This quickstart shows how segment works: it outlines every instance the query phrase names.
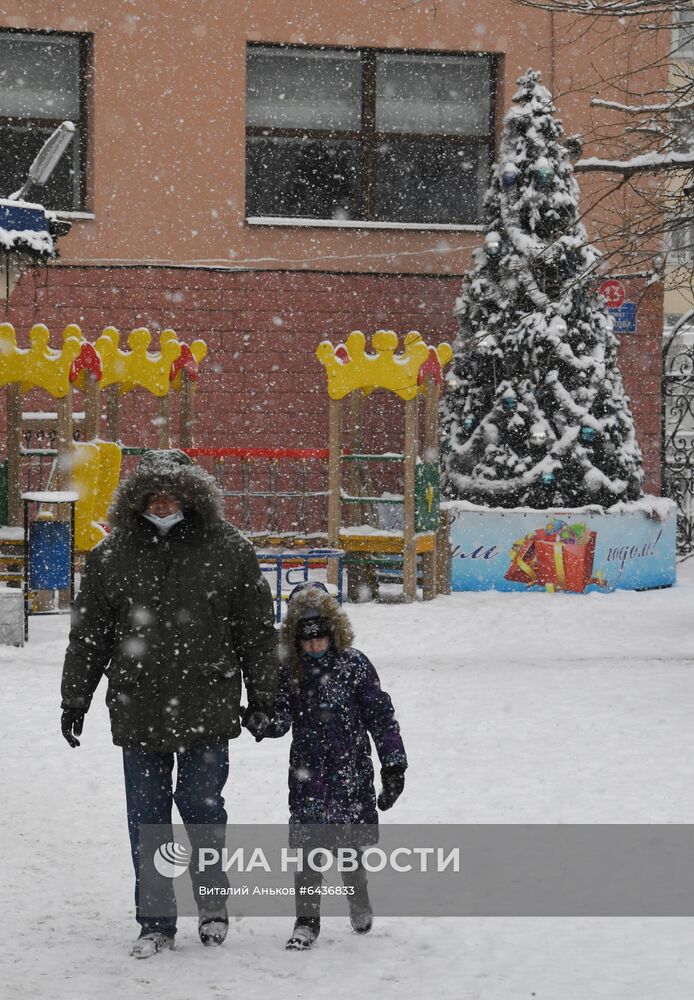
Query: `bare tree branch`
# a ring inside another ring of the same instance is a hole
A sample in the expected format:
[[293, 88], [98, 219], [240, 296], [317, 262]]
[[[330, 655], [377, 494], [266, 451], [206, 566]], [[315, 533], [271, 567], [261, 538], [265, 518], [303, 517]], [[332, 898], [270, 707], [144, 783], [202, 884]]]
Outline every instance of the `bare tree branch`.
[[[581, 142], [587, 151], [575, 165], [576, 172], [586, 175], [585, 221], [600, 242], [605, 270], [666, 281], [667, 287], [685, 289], [694, 296], [694, 58], [690, 58], [694, 41], [694, 5], [691, 0], [513, 0], [519, 5], [563, 15], [555, 21], [557, 58], [587, 36], [596, 39], [591, 51], [599, 52], [604, 45], [614, 44], [618, 33], [623, 59], [609, 61], [607, 70], [602, 69], [597, 58], [591, 61], [579, 84], [572, 83], [570, 91], [553, 95], [559, 102], [584, 98], [592, 113], [591, 122], [573, 142]], [[650, 32], [654, 45], [643, 45]]]

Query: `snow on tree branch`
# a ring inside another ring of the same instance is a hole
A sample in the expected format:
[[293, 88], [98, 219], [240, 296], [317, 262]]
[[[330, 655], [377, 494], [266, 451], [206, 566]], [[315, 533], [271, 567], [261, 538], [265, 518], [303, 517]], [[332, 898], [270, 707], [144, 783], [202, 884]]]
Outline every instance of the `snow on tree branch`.
[[694, 108], [694, 98], [680, 102], [674, 101], [656, 105], [629, 105], [614, 101], [610, 101], [597, 98], [593, 98], [590, 102], [592, 106], [614, 110], [628, 114], [667, 114], [685, 111]]
[[552, 12], [599, 17], [638, 17], [683, 11], [692, 12], [691, 0], [516, 0], [523, 5]]
[[597, 157], [591, 157], [578, 161], [573, 168], [578, 172], [600, 172], [620, 174], [624, 177], [630, 177], [637, 174], [652, 173], [664, 170], [681, 170], [694, 167], [694, 150], [690, 153], [678, 153], [670, 152], [665, 154], [649, 153], [626, 160], [610, 160]]

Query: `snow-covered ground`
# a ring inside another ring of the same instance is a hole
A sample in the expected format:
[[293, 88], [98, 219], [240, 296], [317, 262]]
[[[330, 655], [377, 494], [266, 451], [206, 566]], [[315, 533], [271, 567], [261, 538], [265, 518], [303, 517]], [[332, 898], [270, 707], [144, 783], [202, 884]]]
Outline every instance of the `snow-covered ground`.
[[[0, 980], [3, 996], [60, 1000], [90, 998], [165, 1000], [346, 997], [454, 997], [487, 1000], [681, 999], [690, 994], [694, 975], [693, 922], [683, 919], [377, 918], [372, 934], [362, 939], [350, 933], [346, 917], [326, 919], [317, 947], [307, 954], [284, 952], [289, 923], [279, 918], [238, 920], [222, 949], [204, 949], [197, 940], [195, 920], [182, 918], [175, 950], [142, 963], [127, 954], [136, 931], [119, 751], [112, 746], [101, 688], [86, 723], [82, 747], [72, 752], [59, 735], [58, 686], [68, 623], [62, 617], [31, 621], [31, 641], [23, 650], [0, 648], [0, 737], [2, 773]], [[385, 822], [693, 823], [694, 693], [694, 562], [682, 566], [679, 585], [672, 590], [604, 595], [463, 594], [413, 606], [350, 605], [359, 645], [372, 658], [394, 700], [410, 759], [406, 791]], [[288, 740], [255, 743], [245, 734], [233, 744], [226, 808], [237, 822], [284, 822]]]

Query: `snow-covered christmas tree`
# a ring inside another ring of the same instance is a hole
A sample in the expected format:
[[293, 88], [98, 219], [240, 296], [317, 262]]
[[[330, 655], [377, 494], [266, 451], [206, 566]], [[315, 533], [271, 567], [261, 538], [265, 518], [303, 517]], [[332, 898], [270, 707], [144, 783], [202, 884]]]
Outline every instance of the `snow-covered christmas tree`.
[[465, 275], [455, 312], [460, 322], [448, 392], [443, 402], [443, 490], [448, 497], [490, 506], [579, 506], [590, 503], [605, 505], [640, 497], [643, 474], [629, 403], [616, 362], [617, 344], [608, 310], [595, 289], [600, 258], [579, 219], [579, 190], [550, 94], [540, 83], [540, 74], [529, 69], [522, 78], [504, 123], [499, 156], [485, 202], [485, 241], [475, 256], [476, 267]]

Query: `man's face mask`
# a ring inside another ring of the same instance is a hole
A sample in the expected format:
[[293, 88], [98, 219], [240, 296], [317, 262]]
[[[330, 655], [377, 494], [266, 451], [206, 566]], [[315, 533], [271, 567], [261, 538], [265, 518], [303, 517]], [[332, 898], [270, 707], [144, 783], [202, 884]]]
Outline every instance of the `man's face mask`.
[[178, 523], [183, 520], [184, 516], [182, 511], [177, 511], [167, 516], [161, 517], [154, 514], [145, 512], [142, 516], [152, 523], [156, 527], [160, 534], [165, 535]]

